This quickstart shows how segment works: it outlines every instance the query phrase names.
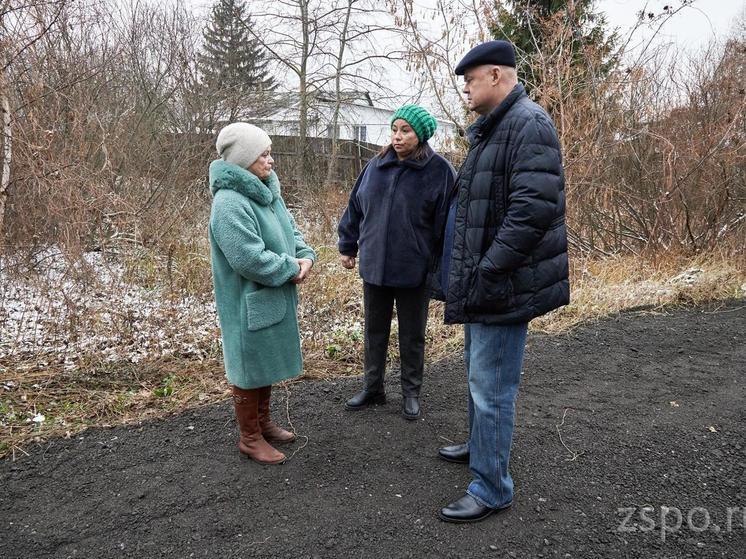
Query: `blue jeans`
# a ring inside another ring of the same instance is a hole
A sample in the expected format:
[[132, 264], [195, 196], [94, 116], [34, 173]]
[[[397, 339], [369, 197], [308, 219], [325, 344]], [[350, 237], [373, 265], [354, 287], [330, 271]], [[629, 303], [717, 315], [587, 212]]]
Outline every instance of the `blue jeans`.
[[470, 468], [473, 478], [466, 492], [484, 505], [494, 508], [506, 506], [513, 500], [513, 482], [508, 469], [515, 414], [515, 402], [517, 397], [528, 327], [527, 323], [501, 326], [472, 323], [465, 325], [465, 361], [468, 375], [469, 397], [469, 436]]

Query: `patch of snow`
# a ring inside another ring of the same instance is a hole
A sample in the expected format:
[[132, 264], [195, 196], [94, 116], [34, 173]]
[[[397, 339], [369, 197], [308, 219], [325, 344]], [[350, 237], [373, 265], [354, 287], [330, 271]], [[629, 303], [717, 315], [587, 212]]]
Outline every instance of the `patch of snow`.
[[704, 274], [704, 270], [697, 268], [693, 268], [683, 272], [672, 278], [671, 277], [670, 283], [675, 284], [682, 284], [690, 286], [698, 282]]
[[[66, 369], [76, 368], [82, 357], [98, 358], [105, 362], [124, 361], [136, 363], [144, 359], [175, 355], [202, 359], [215, 353], [219, 346], [220, 335], [214, 301], [211, 294], [201, 298], [190, 296], [176, 298], [159, 289], [148, 289], [124, 281], [124, 265], [106, 260], [100, 253], [86, 253], [81, 263], [69, 263], [57, 249], [51, 248], [36, 255], [37, 269], [33, 272], [10, 275], [4, 267], [0, 272], [0, 361], [35, 359], [38, 365], [53, 362], [62, 363]], [[90, 268], [82, 273], [80, 266]]]

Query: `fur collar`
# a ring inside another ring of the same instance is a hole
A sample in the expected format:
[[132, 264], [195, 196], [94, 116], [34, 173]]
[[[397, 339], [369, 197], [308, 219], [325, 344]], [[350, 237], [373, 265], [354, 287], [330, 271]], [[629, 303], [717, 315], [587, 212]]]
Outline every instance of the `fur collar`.
[[210, 189], [213, 196], [219, 189], [229, 189], [237, 192], [264, 206], [271, 204], [274, 200], [280, 196], [280, 183], [274, 170], [266, 180], [260, 180], [256, 175], [237, 165], [218, 159], [211, 163], [209, 169], [209, 179]]
[[393, 147], [389, 149], [383, 158], [378, 157], [377, 166], [382, 168], [383, 167], [399, 165], [416, 169], [423, 169], [428, 164], [435, 154], [435, 153], [427, 142], [425, 145], [425, 157], [420, 160], [409, 159], [399, 160], [397, 155]]

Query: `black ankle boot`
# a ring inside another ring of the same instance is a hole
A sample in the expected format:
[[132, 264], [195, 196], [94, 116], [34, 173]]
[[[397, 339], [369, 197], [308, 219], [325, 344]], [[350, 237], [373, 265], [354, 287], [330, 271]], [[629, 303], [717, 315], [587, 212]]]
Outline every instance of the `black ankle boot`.
[[420, 414], [420, 408], [419, 401], [418, 397], [404, 397], [402, 404], [402, 414], [405, 419], [412, 420], [419, 418]]
[[361, 391], [346, 401], [345, 406], [347, 410], [357, 410], [364, 409], [371, 405], [381, 405], [386, 403], [386, 399], [385, 392], [375, 393], [371, 393], [365, 390]]

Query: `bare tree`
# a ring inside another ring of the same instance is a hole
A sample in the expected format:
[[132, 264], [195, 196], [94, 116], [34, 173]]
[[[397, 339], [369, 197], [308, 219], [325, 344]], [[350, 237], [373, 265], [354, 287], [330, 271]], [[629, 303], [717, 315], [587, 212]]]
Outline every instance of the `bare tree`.
[[9, 75], [11, 65], [29, 49], [49, 33], [58, 21], [66, 4], [65, 0], [28, 2], [15, 2], [4, 0], [0, 5], [0, 53], [4, 53], [0, 57], [0, 112], [2, 112], [2, 155], [0, 171], [0, 238], [3, 232], [6, 204], [10, 180], [13, 151], [13, 118]]
[[251, 14], [256, 24], [246, 28], [278, 63], [296, 77], [298, 81], [299, 138], [297, 146], [298, 166], [296, 177], [299, 184], [303, 182], [308, 172], [308, 161], [306, 141], [308, 134], [308, 110], [310, 105], [309, 74], [312, 58], [316, 56], [318, 43], [324, 27], [330, 25], [326, 20], [329, 10], [313, 5], [311, 0], [279, 0], [272, 3], [261, 12]]
[[[5, 70], [9, 62], [0, 61], [3, 68], [0, 72], [0, 110], [2, 114], [2, 165], [0, 169], [0, 238], [2, 235], [8, 186], [10, 179], [10, 169], [12, 154], [12, 137], [11, 116], [8, 95], [8, 87], [5, 76]], [[0, 47], [0, 51], [7, 53], [10, 46], [10, 40], [6, 32], [6, 21], [10, 8], [10, 0], [5, 0], [0, 6]]]
[[[329, 127], [335, 158], [336, 154], [336, 137], [339, 120], [339, 108], [348, 96], [346, 92], [358, 89], [373, 90], [387, 94], [391, 92], [374, 76], [383, 74], [382, 67], [384, 63], [398, 59], [396, 41], [378, 41], [379, 33], [397, 33], [388, 16], [373, 0], [281, 0], [271, 3], [251, 15], [257, 24], [248, 29], [275, 59], [280, 68], [286, 70], [297, 84], [298, 136], [297, 151], [299, 163], [296, 171], [297, 183], [302, 184], [308, 180], [310, 160], [307, 141], [311, 125], [312, 111], [320, 94], [328, 98], [329, 88], [333, 88], [335, 102]], [[327, 178], [334, 175], [333, 161], [331, 170], [327, 169]]]
[[0, 79], [0, 88], [3, 88], [3, 92], [0, 96], [0, 110], [3, 116], [2, 123], [3, 142], [2, 163], [2, 167], [0, 177], [0, 233], [3, 229], [4, 219], [8, 185], [10, 181], [10, 173], [12, 153], [12, 135], [11, 116], [9, 102], [8, 98], [4, 91], [5, 87], [4, 80]]
[[[95, 0], [34, 5], [13, 20], [3, 17], [4, 40], [9, 25], [14, 22], [12, 50], [3, 49], [3, 86], [0, 94], [8, 98], [10, 110], [3, 113], [7, 136], [7, 114], [11, 116], [12, 143], [3, 143], [3, 185], [12, 202], [5, 205], [6, 239], [10, 242], [47, 243], [77, 251], [101, 248], [108, 243], [130, 242], [141, 245], [167, 243], [177, 228], [194, 221], [204, 211], [202, 205], [193, 203], [195, 195], [204, 197], [203, 182], [205, 163], [212, 149], [212, 134], [200, 134], [195, 128], [192, 107], [197, 106], [190, 86], [196, 78], [196, 46], [201, 25], [183, 6], [159, 6], [138, 2], [115, 5]], [[7, 156], [12, 146], [12, 162]]]
[[485, 17], [490, 8], [489, 3], [482, 0], [437, 0], [433, 8], [423, 8], [411, 0], [388, 0], [387, 4], [403, 34], [409, 69], [420, 90], [420, 95], [435, 103], [443, 114], [450, 120], [458, 124], [464, 122], [467, 112], [454, 71], [455, 65], [470, 42], [479, 42], [488, 38]]
[[[332, 110], [330, 127], [331, 139], [331, 151], [327, 168], [326, 184], [332, 184], [337, 176], [339, 141], [339, 130], [340, 112], [342, 104], [350, 95], [344, 90], [352, 91], [354, 95], [358, 89], [373, 91], [374, 96], [396, 96], [397, 92], [392, 90], [383, 83], [384, 68], [395, 69], [398, 62], [403, 58], [402, 47], [399, 43], [401, 33], [392, 23], [390, 14], [382, 10], [369, 0], [345, 0], [343, 7], [343, 16], [339, 20], [330, 47], [337, 47], [336, 52], [329, 52], [329, 75], [326, 79], [334, 84], [334, 105]], [[323, 75], [319, 80], [319, 87], [325, 87]]]

